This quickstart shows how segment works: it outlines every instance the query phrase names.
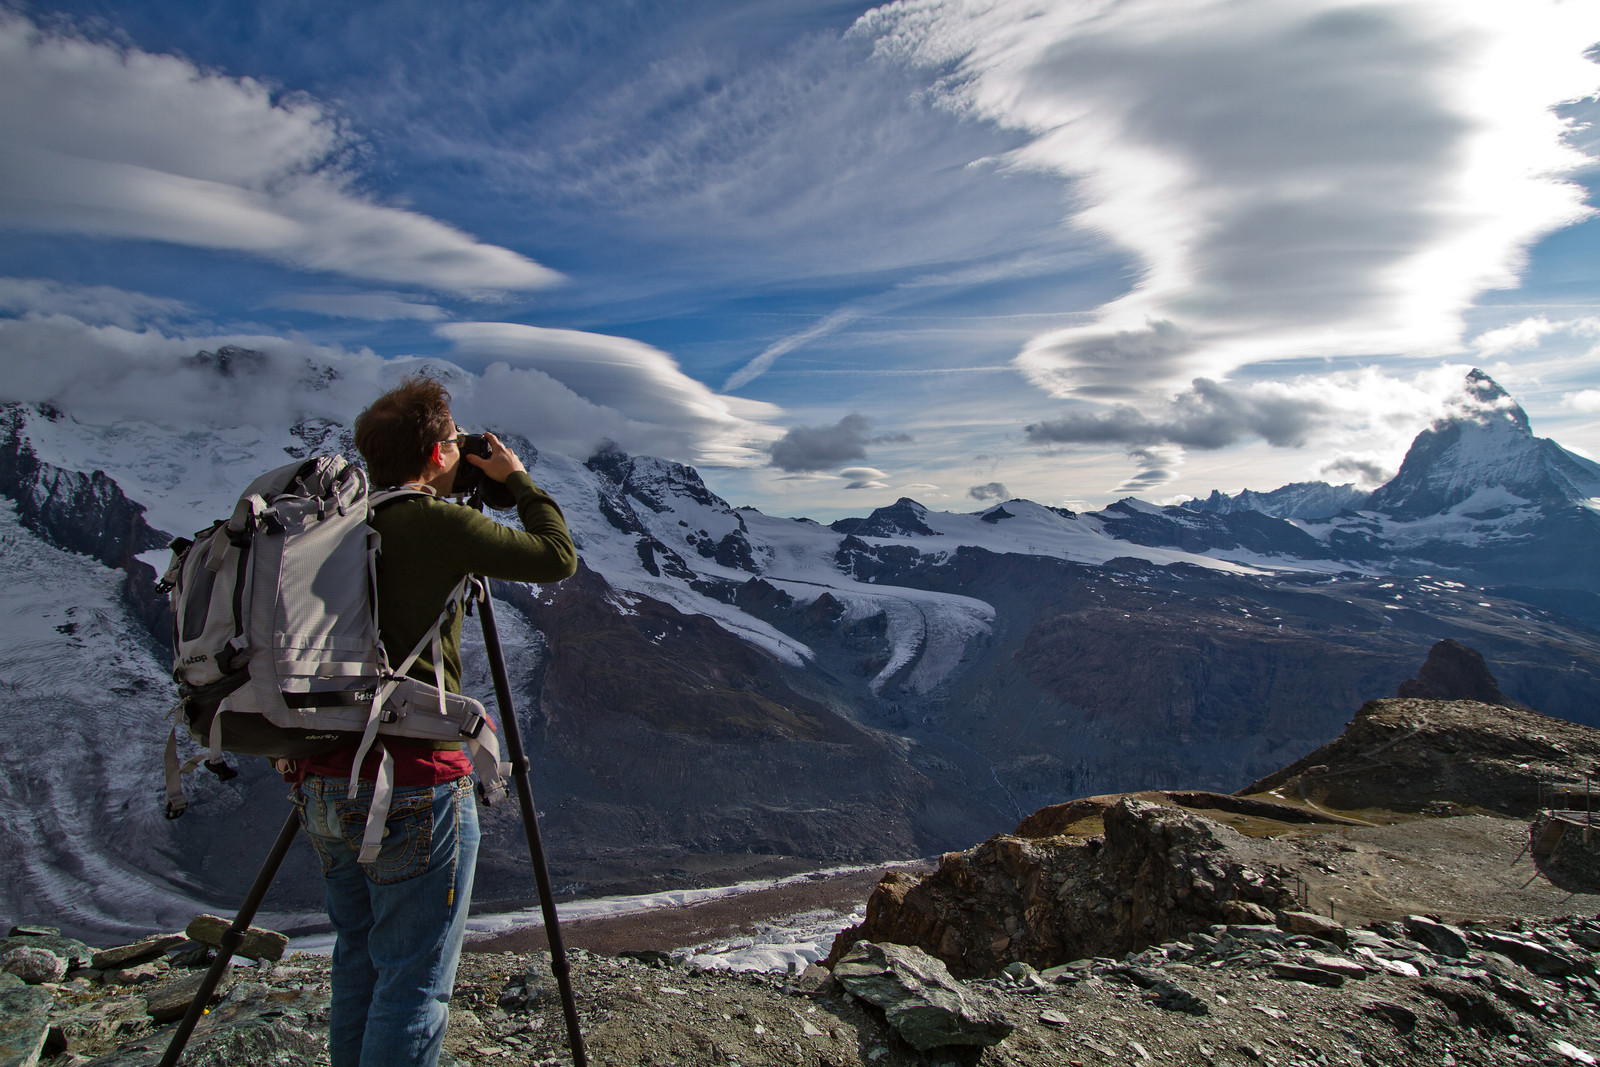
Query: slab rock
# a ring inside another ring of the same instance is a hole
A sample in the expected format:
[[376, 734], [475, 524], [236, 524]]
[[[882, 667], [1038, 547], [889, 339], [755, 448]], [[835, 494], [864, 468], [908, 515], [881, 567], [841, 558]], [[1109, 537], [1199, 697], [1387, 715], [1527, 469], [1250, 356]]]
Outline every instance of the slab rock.
[[1003, 1041], [1015, 1027], [998, 1008], [983, 1002], [953, 979], [944, 964], [916, 947], [858, 941], [833, 967], [833, 976], [848, 992], [883, 1009], [890, 1025], [910, 1044], [920, 1050], [952, 1045], [991, 1046]]
[[177, 934], [163, 934], [151, 936], [130, 944], [94, 951], [91, 963], [92, 968], [104, 971], [131, 967], [157, 959], [170, 949], [185, 942], [185, 936]]
[[[257, 960], [277, 961], [281, 959], [288, 945], [288, 939], [286, 935], [260, 927], [251, 926], [246, 929], [236, 955]], [[215, 948], [223, 948], [222, 939], [232, 925], [230, 921], [214, 915], [203, 914], [192, 920], [186, 930], [187, 937]]]

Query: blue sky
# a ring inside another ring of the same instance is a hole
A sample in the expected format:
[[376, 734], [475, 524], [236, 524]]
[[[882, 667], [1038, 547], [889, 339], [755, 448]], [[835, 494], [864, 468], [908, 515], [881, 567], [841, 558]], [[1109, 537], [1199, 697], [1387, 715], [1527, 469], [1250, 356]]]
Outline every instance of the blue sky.
[[185, 356], [229, 342], [335, 366], [352, 382], [376, 384], [422, 364], [449, 371], [462, 420], [521, 431], [540, 445], [581, 456], [604, 441], [693, 464], [731, 502], [826, 520], [912, 496], [935, 508], [970, 511], [1010, 495], [1083, 508], [1133, 493], [1153, 501], [1317, 478], [1375, 484], [1396, 468], [1410, 436], [1453, 407], [1464, 370], [1482, 365], [1526, 405], [1537, 433], [1600, 456], [1600, 222], [1591, 217], [1597, 178], [1600, 4], [1410, 0], [921, 0], [884, 6], [830, 3], [0, 3], [0, 395], [58, 402], [85, 417], [245, 423], [279, 417], [294, 398], [196, 404]]

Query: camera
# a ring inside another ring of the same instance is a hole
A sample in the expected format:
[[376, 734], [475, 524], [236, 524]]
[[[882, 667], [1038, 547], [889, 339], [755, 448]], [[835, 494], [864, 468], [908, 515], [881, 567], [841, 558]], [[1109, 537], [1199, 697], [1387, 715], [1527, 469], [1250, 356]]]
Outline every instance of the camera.
[[452, 495], [467, 495], [488, 507], [497, 510], [507, 510], [515, 507], [515, 499], [508, 487], [485, 476], [479, 468], [466, 460], [466, 456], [471, 455], [486, 459], [490, 457], [493, 450], [486, 434], [465, 434], [458, 440], [462, 458], [456, 470]]

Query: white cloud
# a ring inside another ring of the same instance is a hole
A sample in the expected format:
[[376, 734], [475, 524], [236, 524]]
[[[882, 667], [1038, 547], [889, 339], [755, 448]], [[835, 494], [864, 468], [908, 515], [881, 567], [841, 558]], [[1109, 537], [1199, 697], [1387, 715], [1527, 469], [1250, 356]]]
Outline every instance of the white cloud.
[[866, 14], [853, 33], [875, 40], [879, 55], [946, 74], [933, 91], [947, 106], [1027, 134], [1031, 140], [1008, 159], [1011, 166], [1059, 175], [1071, 182], [1073, 224], [1134, 255], [1140, 270], [1129, 293], [1101, 308], [1096, 323], [1041, 335], [1028, 344], [1016, 364], [1039, 387], [1060, 398], [1148, 394], [1260, 360], [1332, 355], [1443, 354], [1459, 345], [1463, 312], [1483, 289], [1514, 285], [1529, 243], [1589, 212], [1569, 176], [1588, 159], [1569, 145], [1553, 106], [1595, 93], [1600, 72], [1582, 53], [1600, 37], [1600, 6], [1545, 0], [1514, 5], [1463, 0], [1304, 0], [1132, 0], [1062, 4], [1053, 0], [906, 0]]
[[466, 294], [539, 288], [559, 281], [559, 275], [511, 250], [484, 243], [434, 218], [377, 203], [357, 190], [348, 159], [355, 142], [328, 108], [301, 96], [278, 97], [263, 83], [206, 73], [183, 59], [42, 31], [21, 16], [0, 14], [0, 221], [12, 226], [43, 231], [157, 240], [255, 254], [295, 267]]
[[437, 305], [415, 301], [393, 292], [320, 293], [308, 292], [281, 293], [270, 301], [272, 307], [306, 311], [328, 316], [378, 321], [410, 320], [421, 321], [438, 321], [449, 316]]
[[1482, 356], [1493, 358], [1515, 352], [1539, 348], [1547, 337], [1558, 335], [1593, 338], [1600, 335], [1600, 318], [1588, 317], [1552, 322], [1548, 317], [1540, 315], [1485, 332], [1472, 339], [1472, 347]]
[[641, 342], [625, 338], [508, 323], [464, 322], [441, 324], [434, 331], [453, 342], [456, 357], [477, 362], [493, 361], [483, 377], [484, 383], [521, 380], [533, 375], [558, 382], [572, 395], [613, 414], [611, 421], [625, 421], [610, 436], [628, 448], [711, 465], [747, 466], [767, 458], [761, 447], [780, 433], [769, 424], [781, 411], [776, 405], [717, 394], [684, 373], [668, 354]]
[[15, 314], [65, 314], [85, 322], [134, 328], [147, 323], [158, 323], [190, 314], [190, 308], [180, 300], [155, 297], [108, 286], [75, 286], [48, 279], [0, 278], [0, 312]]
[[1600, 390], [1588, 389], [1562, 396], [1562, 406], [1571, 410], [1587, 414], [1600, 413]]
[[[477, 373], [446, 359], [410, 357], [382, 358], [371, 352], [263, 335], [172, 336], [158, 330], [90, 325], [60, 314], [0, 320], [0, 399], [50, 404], [98, 424], [141, 420], [172, 427], [252, 425], [277, 430], [310, 416], [349, 423], [372, 399], [406, 373], [428, 373], [442, 378], [451, 392], [453, 412], [464, 426], [518, 432], [542, 447], [582, 458], [608, 440], [632, 452], [707, 463], [754, 467], [768, 458], [760, 446], [778, 432], [758, 419], [777, 415], [773, 406], [720, 398], [678, 373], [666, 356], [635, 341], [550, 330], [534, 344], [521, 337], [513, 361], [501, 358]], [[212, 360], [196, 360], [198, 351], [214, 352], [226, 344], [259, 352], [260, 359], [235, 360], [231, 374], [219, 374]], [[568, 374], [576, 389], [535, 365], [543, 355], [549, 370]], [[468, 342], [461, 347], [481, 356], [485, 347]], [[568, 373], [585, 363], [593, 374]]]

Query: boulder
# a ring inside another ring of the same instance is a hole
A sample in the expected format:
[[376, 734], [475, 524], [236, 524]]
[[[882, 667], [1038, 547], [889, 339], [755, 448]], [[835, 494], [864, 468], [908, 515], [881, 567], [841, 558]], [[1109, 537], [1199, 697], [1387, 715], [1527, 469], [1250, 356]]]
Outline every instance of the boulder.
[[1421, 916], [1412, 915], [1404, 918], [1402, 925], [1407, 936], [1436, 954], [1457, 959], [1465, 959], [1470, 951], [1470, 946], [1463, 931], [1456, 927]]
[[[67, 961], [69, 970], [73, 967], [89, 967], [95, 950], [81, 941], [44, 932], [35, 934], [19, 934], [0, 941], [0, 958], [17, 948], [35, 948], [44, 949]], [[49, 927], [20, 927], [16, 929], [33, 929], [43, 931], [54, 929]]]
[[65, 974], [69, 965], [67, 960], [44, 948], [16, 947], [0, 955], [0, 970], [16, 975], [28, 984], [36, 984], [59, 981]]
[[991, 1046], [1003, 1041], [1015, 1027], [996, 1007], [981, 1002], [957, 983], [942, 963], [916, 947], [858, 941], [833, 967], [833, 976], [848, 992], [883, 1009], [888, 1023], [910, 1044], [920, 1050], [952, 1045]]

